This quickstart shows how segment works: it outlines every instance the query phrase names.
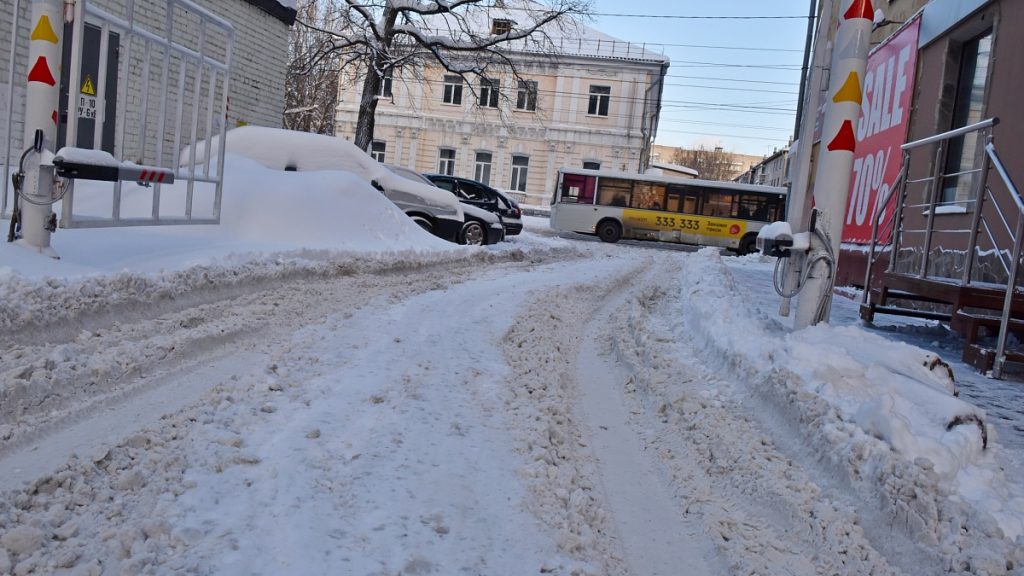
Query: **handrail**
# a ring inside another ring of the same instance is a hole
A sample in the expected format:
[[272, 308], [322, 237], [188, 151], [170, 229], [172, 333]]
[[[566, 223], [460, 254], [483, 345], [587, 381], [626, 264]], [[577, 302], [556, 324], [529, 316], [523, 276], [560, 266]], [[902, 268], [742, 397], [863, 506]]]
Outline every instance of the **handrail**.
[[[862, 303], [867, 303], [870, 297], [870, 284], [871, 272], [875, 259], [875, 246], [877, 242], [880, 221], [889, 202], [898, 194], [903, 197], [905, 190], [906, 177], [909, 169], [909, 160], [904, 152], [903, 163], [894, 185], [889, 189], [888, 194], [881, 202], [876, 204], [876, 209], [872, 219], [872, 229], [863, 290]], [[890, 238], [895, 238], [898, 224], [896, 219], [902, 215], [897, 211], [890, 220], [891, 224]], [[890, 261], [896, 256], [890, 253]]]
[[1009, 320], [1011, 313], [1013, 296], [1016, 291], [1017, 278], [1019, 271], [1021, 254], [1024, 247], [1024, 203], [1021, 199], [1019, 192], [998, 156], [993, 143], [989, 141], [985, 146], [985, 153], [1010, 193], [1010, 196], [1017, 208], [1017, 225], [1015, 230], [1013, 252], [1001, 318], [995, 359], [993, 367], [993, 376], [1000, 379], [1006, 360], [1006, 347], [1009, 329]]
[[[892, 243], [888, 271], [893, 272], [904, 234], [923, 233], [925, 237], [922, 245], [913, 248], [922, 252], [917, 272], [922, 277], [928, 276], [932, 234], [935, 230], [935, 215], [940, 202], [940, 184], [944, 179], [977, 175], [971, 185], [973, 195], [953, 203], [970, 208], [973, 204], [972, 226], [966, 230], [942, 230], [946, 232], [968, 232], [970, 236], [960, 282], [963, 287], [971, 284], [980, 234], [995, 248], [995, 256], [1008, 278], [1003, 302], [993, 368], [990, 375], [1000, 379], [1007, 359], [1006, 349], [1013, 302], [1024, 249], [1024, 200], [998, 155], [993, 142], [991, 128], [999, 123], [998, 117], [988, 119], [901, 145], [903, 164], [899, 175], [888, 195], [878, 203], [879, 207], [873, 216], [871, 240], [864, 280], [863, 305], [871, 305], [871, 283], [883, 209], [897, 196], [896, 210], [892, 222]], [[943, 168], [947, 140], [978, 132], [979, 146], [975, 155], [975, 167], [944, 175]], [[909, 178], [910, 151], [936, 143], [929, 176], [921, 178]], [[1006, 211], [988, 184], [989, 167], [994, 167], [1006, 188], [1015, 208]], [[928, 207], [926, 227], [920, 230], [909, 230], [904, 227], [902, 218], [905, 208]], [[910, 184], [924, 186], [925, 204], [907, 206]], [[993, 223], [999, 221], [1012, 243], [1012, 251], [1000, 247], [994, 234]], [[1010, 223], [1016, 215], [1016, 226]], [[986, 210], [986, 202], [992, 205]]]
[[998, 118], [994, 117], [976, 123], [911, 142], [902, 145], [901, 150], [906, 151], [929, 144], [949, 139], [972, 132], [997, 125], [1000, 122]]
[[991, 160], [997, 172], [1010, 192], [1011, 199], [1015, 202], [1019, 211], [1024, 213], [1024, 204], [1016, 187], [1013, 183], [1011, 178], [1000, 159], [996, 151], [993, 142], [988, 142], [985, 147], [985, 151]]

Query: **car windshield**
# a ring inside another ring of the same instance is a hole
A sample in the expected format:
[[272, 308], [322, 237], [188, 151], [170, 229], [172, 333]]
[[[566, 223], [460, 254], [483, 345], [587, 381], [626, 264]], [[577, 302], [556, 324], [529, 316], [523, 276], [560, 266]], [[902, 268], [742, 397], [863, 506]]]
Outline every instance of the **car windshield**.
[[389, 170], [398, 175], [412, 181], [420, 183], [424, 183], [432, 187], [437, 186], [428, 179], [415, 171], [392, 165], [385, 165]]

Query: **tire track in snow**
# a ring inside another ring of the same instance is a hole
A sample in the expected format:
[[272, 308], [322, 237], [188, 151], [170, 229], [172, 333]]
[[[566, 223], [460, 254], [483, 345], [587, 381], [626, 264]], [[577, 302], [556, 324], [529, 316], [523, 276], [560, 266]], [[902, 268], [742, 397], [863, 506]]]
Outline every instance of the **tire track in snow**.
[[705, 527], [681, 509], [658, 463], [634, 429], [635, 416], [625, 398], [625, 385], [632, 377], [624, 365], [607, 350], [605, 336], [628, 328], [613, 312], [629, 299], [637, 298], [636, 285], [631, 283], [632, 290], [607, 299], [583, 330], [586, 337], [576, 361], [576, 379], [582, 400], [580, 408], [585, 422], [590, 450], [598, 460], [604, 494], [612, 513], [612, 523], [624, 549], [629, 573], [640, 576], [677, 576], [682, 565], [688, 573], [707, 575], [725, 572], [721, 567], [715, 566], [714, 546], [706, 537]]
[[823, 486], [817, 485], [818, 473], [805, 471], [774, 444], [771, 431], [763, 430], [761, 421], [744, 400], [751, 385], [728, 379], [728, 359], [705, 356], [679, 319], [679, 309], [687, 304], [679, 298], [677, 279], [685, 270], [685, 257], [663, 267], [638, 290], [640, 295], [616, 312], [611, 322], [630, 328], [609, 334], [608, 346], [634, 373], [625, 393], [636, 416], [634, 423], [651, 451], [657, 454], [686, 512], [701, 517], [729, 565], [730, 573], [813, 575], [820, 574], [903, 574], [872, 546], [856, 512], [845, 503], [832, 500]]
[[[268, 335], [292, 330], [319, 319], [336, 307], [361, 307], [370, 304], [382, 288], [391, 300], [472, 278], [480, 255], [472, 260], [419, 267], [411, 272], [401, 264], [371, 274], [311, 279], [301, 277], [268, 286], [259, 281], [239, 293], [235, 288], [216, 287], [148, 309], [144, 318], [131, 313], [114, 323], [87, 321], [89, 328], [70, 334], [66, 326], [56, 333], [57, 339], [38, 344], [22, 343], [0, 348], [0, 455], [39, 440], [48, 434], [129, 400], [158, 376], [188, 369], [196, 359], [234, 349], [259, 348]], [[497, 265], [511, 270], [528, 269], [548, 259], [564, 256], [561, 252], [545, 253], [520, 262], [521, 253], [513, 252]], [[194, 300], [208, 303], [185, 306]]]
[[[505, 389], [517, 376], [505, 371], [499, 338], [521, 307], [519, 298], [534, 287], [586, 284], [607, 268], [629, 269], [628, 261], [601, 260], [609, 265], [587, 262], [535, 267], [539, 262], [502, 265], [483, 270], [436, 270], [404, 277], [364, 278], [298, 285], [228, 305], [223, 314], [256, 318], [266, 331], [251, 335], [250, 350], [270, 356], [271, 364], [248, 364], [235, 373], [218, 372], [220, 383], [198, 376], [196, 384], [213, 386], [200, 400], [133, 433], [133, 425], [115, 426], [125, 440], [105, 450], [51, 463], [59, 470], [35, 479], [27, 489], [8, 492], [0, 504], [0, 533], [18, 529], [18, 545], [0, 553], [0, 566], [10, 559], [21, 573], [254, 573], [323, 562], [329, 568], [305, 573], [323, 573], [361, 566], [358, 572], [455, 573], [462, 566], [481, 574], [516, 573], [524, 560], [515, 550], [570, 550], [543, 525], [520, 534], [527, 523], [518, 520], [517, 475], [492, 462], [487, 439], [509, 452], [508, 432], [522, 423], [507, 421]], [[531, 569], [566, 575], [608, 576], [606, 555], [596, 543], [566, 567], [557, 556]], [[457, 333], [460, 318], [494, 327], [490, 353], [466, 352], [482, 345], [473, 332]], [[146, 371], [181, 369], [183, 379], [194, 373], [178, 360], [164, 356]], [[433, 440], [465, 436], [464, 456], [432, 445]], [[457, 370], [448, 375], [444, 359], [428, 361], [432, 347], [444, 342]], [[397, 503], [422, 492], [421, 513], [405, 514]], [[500, 367], [482, 370], [470, 366], [489, 354], [497, 356]], [[463, 316], [451, 298], [472, 296]], [[251, 570], [219, 564], [225, 560], [247, 562]], [[422, 303], [431, 303], [429, 319], [418, 313]], [[512, 483], [508, 492], [491, 497], [487, 493]], [[392, 367], [387, 352], [402, 356]], [[154, 332], [175, 322], [150, 325]], [[416, 418], [421, 424], [410, 429], [407, 419]], [[379, 491], [396, 488], [391, 497]]]

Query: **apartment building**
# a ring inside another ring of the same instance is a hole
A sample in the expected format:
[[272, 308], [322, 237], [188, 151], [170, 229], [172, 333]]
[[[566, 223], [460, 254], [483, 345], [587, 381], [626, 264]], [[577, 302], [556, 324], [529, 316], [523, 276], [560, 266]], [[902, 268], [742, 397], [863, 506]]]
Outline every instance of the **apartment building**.
[[[374, 139], [370, 152], [376, 159], [422, 172], [435, 172], [472, 178], [506, 191], [526, 204], [546, 204], [553, 194], [558, 168], [565, 166], [641, 173], [650, 163], [650, 151], [657, 129], [663, 81], [669, 65], [668, 58], [581, 25], [571, 35], [555, 28], [546, 31], [554, 47], [540, 53], [523, 43], [508, 47], [504, 53], [515, 65], [516, 75], [510, 67], [485, 77], [454, 75], [435, 63], [395, 70], [383, 83], [376, 112]], [[343, 72], [334, 130], [339, 137], [353, 139], [362, 87], [360, 70]], [[516, 14], [496, 8], [478, 22], [480, 34], [503, 33], [514, 27]]]
[[743, 173], [734, 180], [738, 182], [774, 186], [786, 186], [789, 182], [788, 176], [789, 164], [789, 152], [788, 147], [777, 151], [765, 157], [759, 162], [751, 166]]

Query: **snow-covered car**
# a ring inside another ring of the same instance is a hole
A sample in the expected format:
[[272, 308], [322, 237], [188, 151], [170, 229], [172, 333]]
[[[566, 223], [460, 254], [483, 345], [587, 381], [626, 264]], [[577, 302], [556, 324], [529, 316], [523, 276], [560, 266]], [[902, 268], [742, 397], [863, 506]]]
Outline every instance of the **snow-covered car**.
[[[460, 244], [479, 245], [494, 244], [505, 238], [505, 228], [501, 218], [492, 212], [479, 207], [471, 203], [460, 201], [464, 214], [464, 223], [457, 240]], [[435, 186], [431, 181], [413, 170], [394, 165], [386, 164], [385, 166], [394, 173], [411, 181], [423, 183], [431, 186]]]
[[471, 204], [496, 214], [500, 216], [507, 235], [517, 235], [523, 230], [522, 211], [518, 203], [500, 191], [480, 182], [466, 178], [432, 173], [427, 173], [422, 175], [437, 186], [453, 193], [464, 204]]
[[[229, 130], [225, 135], [226, 152], [249, 158], [271, 169], [302, 172], [336, 170], [351, 172], [366, 180], [427, 231], [452, 242], [459, 242], [463, 235], [465, 217], [462, 205], [446, 191], [441, 190], [427, 182], [417, 182], [397, 175], [350, 142], [342, 138], [267, 127], [245, 126]], [[197, 157], [203, 150], [204, 142], [197, 145]], [[180, 158], [188, 158], [187, 146]], [[217, 145], [215, 136], [213, 147]]]

